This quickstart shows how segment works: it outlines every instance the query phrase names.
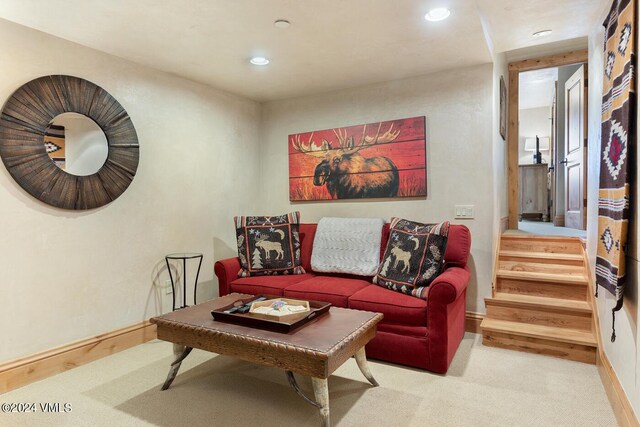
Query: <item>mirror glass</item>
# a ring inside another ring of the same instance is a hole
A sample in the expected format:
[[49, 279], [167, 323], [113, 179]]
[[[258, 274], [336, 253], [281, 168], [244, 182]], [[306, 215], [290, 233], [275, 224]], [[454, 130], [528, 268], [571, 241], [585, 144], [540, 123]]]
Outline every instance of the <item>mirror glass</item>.
[[47, 126], [45, 133], [44, 142], [47, 154], [58, 167], [70, 174], [78, 176], [87, 176], [98, 172], [104, 164], [108, 155], [108, 144], [106, 136], [99, 126], [90, 118], [81, 114], [69, 112], [57, 115]]

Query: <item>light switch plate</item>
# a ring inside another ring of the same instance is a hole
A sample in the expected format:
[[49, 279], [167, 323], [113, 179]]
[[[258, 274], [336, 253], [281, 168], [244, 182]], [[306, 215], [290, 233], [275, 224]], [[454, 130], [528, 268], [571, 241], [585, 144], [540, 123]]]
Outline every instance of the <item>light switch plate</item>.
[[474, 217], [474, 205], [455, 205], [455, 218], [458, 219], [473, 219]]

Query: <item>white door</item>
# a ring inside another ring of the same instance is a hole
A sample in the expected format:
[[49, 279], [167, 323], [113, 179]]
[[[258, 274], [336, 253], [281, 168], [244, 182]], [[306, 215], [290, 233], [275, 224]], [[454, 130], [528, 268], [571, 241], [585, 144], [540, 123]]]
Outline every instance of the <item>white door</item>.
[[586, 115], [587, 111], [586, 80], [586, 65], [582, 65], [565, 84], [564, 92], [565, 100], [565, 158], [562, 162], [565, 168], [565, 227], [580, 229], [586, 229], [586, 159], [587, 149], [586, 145], [587, 139]]

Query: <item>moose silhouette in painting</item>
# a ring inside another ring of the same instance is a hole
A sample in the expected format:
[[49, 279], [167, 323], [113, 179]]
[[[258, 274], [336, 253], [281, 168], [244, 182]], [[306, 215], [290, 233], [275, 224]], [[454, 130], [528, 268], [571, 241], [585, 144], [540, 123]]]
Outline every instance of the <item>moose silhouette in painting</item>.
[[367, 135], [367, 124], [364, 128], [357, 144], [352, 136], [347, 137], [347, 131], [343, 129], [332, 129], [338, 141], [339, 147], [333, 147], [327, 139], [323, 138], [321, 144], [317, 145], [313, 140], [313, 132], [306, 143], [302, 141], [300, 135], [292, 136], [291, 141], [292, 146], [296, 151], [320, 159], [314, 171], [313, 182], [315, 186], [325, 186], [332, 198], [336, 199], [396, 197], [399, 189], [399, 172], [395, 164], [388, 158], [384, 156], [365, 157], [360, 154], [361, 150], [380, 144], [394, 142], [400, 134], [400, 130], [393, 130], [393, 122], [386, 132], [381, 133], [382, 122], [379, 122], [374, 136]]

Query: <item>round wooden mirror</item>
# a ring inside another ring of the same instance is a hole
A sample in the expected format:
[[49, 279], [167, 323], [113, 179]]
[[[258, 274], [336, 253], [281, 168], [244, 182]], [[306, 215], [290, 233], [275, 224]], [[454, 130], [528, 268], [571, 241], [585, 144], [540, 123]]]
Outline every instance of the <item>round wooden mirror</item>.
[[[15, 181], [31, 195], [48, 204], [59, 208], [80, 210], [97, 208], [113, 201], [125, 191], [135, 176], [139, 159], [139, 147], [136, 131], [126, 111], [110, 94], [100, 87], [84, 79], [62, 75], [40, 77], [27, 83], [14, 92], [4, 106], [0, 119], [0, 157]], [[48, 153], [52, 147], [46, 143], [52, 135], [60, 137], [60, 125], [56, 125], [57, 118], [66, 113], [77, 113], [94, 122], [104, 134], [107, 144], [106, 159], [95, 173], [74, 175], [62, 169]]]

